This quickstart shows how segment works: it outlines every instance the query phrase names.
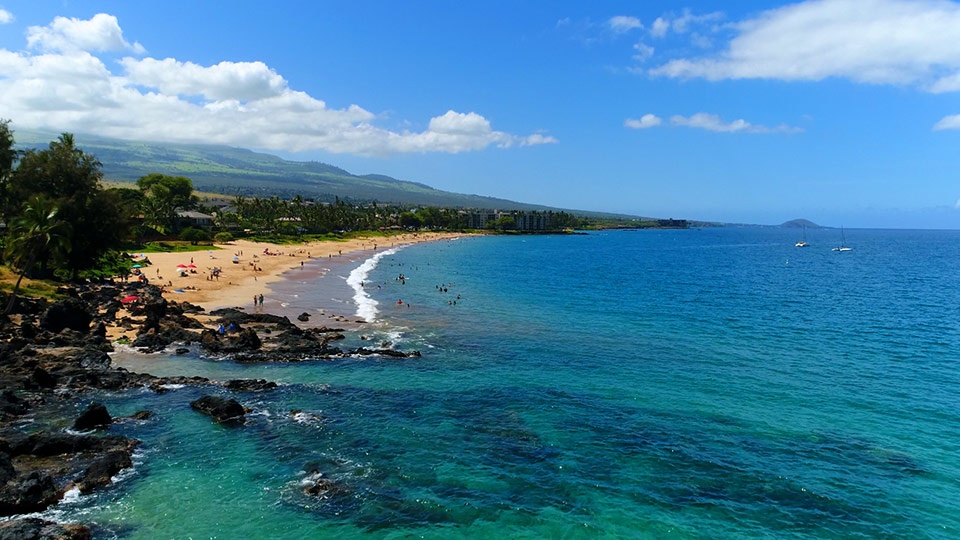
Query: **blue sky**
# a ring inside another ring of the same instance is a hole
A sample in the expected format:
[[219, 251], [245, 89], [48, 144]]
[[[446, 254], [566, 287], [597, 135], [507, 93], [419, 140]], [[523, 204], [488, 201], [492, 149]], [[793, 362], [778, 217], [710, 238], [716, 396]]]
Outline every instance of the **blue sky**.
[[829, 226], [960, 229], [960, 2], [941, 0], [828, 0], [797, 2], [524, 2], [375, 2], [11, 1], [0, 0], [0, 118], [10, 118], [14, 129], [41, 128], [146, 140], [220, 143], [270, 152], [290, 159], [327, 161], [358, 174], [380, 173], [445, 189], [567, 208], [716, 221], [773, 224], [801, 217]]

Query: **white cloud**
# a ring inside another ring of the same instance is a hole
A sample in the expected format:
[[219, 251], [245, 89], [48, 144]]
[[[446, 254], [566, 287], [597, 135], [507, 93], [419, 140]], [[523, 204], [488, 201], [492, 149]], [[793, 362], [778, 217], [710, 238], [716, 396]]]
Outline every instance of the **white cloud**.
[[803, 129], [782, 125], [772, 128], [760, 125], [754, 125], [742, 119], [724, 123], [718, 115], [707, 113], [698, 113], [688, 117], [677, 115], [670, 117], [671, 125], [701, 129], [716, 132], [735, 133], [739, 132], [748, 133], [798, 133]]
[[543, 144], [555, 144], [559, 142], [556, 138], [546, 135], [540, 133], [536, 133], [528, 136], [524, 138], [522, 138], [520, 142], [521, 146], [531, 146]]
[[[707, 113], [698, 113], [688, 117], [675, 115], [670, 118], [670, 125], [678, 127], [687, 127], [725, 133], [782, 133], [786, 134], [799, 133], [804, 131], [800, 128], [781, 125], [774, 128], [752, 124], [742, 119], [735, 120], [731, 122], [724, 122], [718, 115]], [[648, 113], [637, 119], [628, 119], [623, 122], [626, 127], [636, 129], [646, 129], [663, 125], [663, 119], [653, 114]]]
[[145, 51], [139, 43], [130, 44], [124, 38], [116, 17], [103, 13], [94, 15], [90, 20], [81, 20], [73, 18], [56, 17], [52, 23], [46, 27], [32, 26], [27, 29], [28, 46], [43, 51], [57, 51], [61, 52], [78, 51], [130, 51], [140, 55]]
[[650, 34], [654, 37], [660, 38], [666, 35], [670, 27], [670, 23], [665, 19], [659, 16], [653, 23], [650, 29]]
[[201, 96], [211, 100], [236, 99], [243, 101], [259, 99], [279, 95], [288, 89], [286, 81], [262, 62], [223, 62], [206, 68], [190, 62], [180, 62], [170, 58], [159, 60], [148, 58], [139, 60], [128, 57], [121, 60], [129, 81], [135, 84], [158, 89], [161, 93], [174, 95]]
[[7, 24], [12, 23], [15, 19], [12, 13], [4, 9], [0, 9], [0, 24]]
[[647, 60], [653, 56], [654, 52], [654, 48], [645, 44], [640, 41], [633, 46], [635, 53], [633, 56], [633, 59], [639, 62], [643, 62]]
[[954, 208], [960, 210], [960, 199], [958, 199], [954, 206]]
[[934, 129], [935, 131], [944, 130], [960, 129], [960, 114], [945, 117], [935, 124]]
[[638, 119], [629, 119], [625, 120], [624, 125], [627, 127], [635, 129], [644, 129], [662, 125], [662, 119], [653, 114], [646, 114]]
[[217, 143], [243, 147], [297, 152], [314, 150], [365, 155], [384, 155], [409, 152], [466, 152], [490, 148], [557, 143], [555, 138], [541, 134], [521, 136], [494, 130], [487, 119], [475, 112], [451, 111], [431, 119], [424, 131], [396, 131], [375, 125], [381, 117], [355, 104], [337, 110], [304, 92], [292, 89], [283, 77], [263, 62], [223, 62], [206, 67], [183, 60], [126, 57], [114, 64], [120, 73], [113, 73], [96, 53], [104, 51], [143, 51], [139, 45], [126, 42], [115, 16], [100, 14], [87, 21], [57, 17], [48, 27], [32, 27], [28, 32], [28, 46], [39, 53], [0, 50], [0, 99], [3, 117], [12, 119], [16, 127], [70, 131], [138, 140]]
[[631, 30], [644, 28], [641, 22], [638, 18], [630, 16], [615, 16], [609, 19], [608, 23], [612, 30], [617, 33], [623, 33]]
[[670, 26], [675, 33], [680, 34], [684, 34], [690, 31], [692, 26], [699, 26], [716, 22], [723, 19], [724, 15], [719, 12], [714, 12], [698, 15], [692, 13], [690, 9], [685, 9], [681, 15], [670, 19]]
[[[710, 80], [756, 78], [787, 80], [820, 80], [830, 77], [840, 77], [863, 83], [916, 85], [931, 91], [960, 90], [960, 4], [944, 0], [810, 0], [768, 11], [734, 26], [738, 33], [721, 53], [704, 57], [676, 59], [650, 71], [651, 75], [684, 78], [704, 78]], [[672, 27], [677, 30], [677, 19]]]

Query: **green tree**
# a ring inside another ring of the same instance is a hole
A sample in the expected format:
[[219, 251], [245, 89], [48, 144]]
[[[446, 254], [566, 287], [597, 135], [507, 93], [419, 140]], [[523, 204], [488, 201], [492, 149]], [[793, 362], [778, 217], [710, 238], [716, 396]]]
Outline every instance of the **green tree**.
[[516, 222], [515, 218], [509, 215], [503, 215], [492, 222], [492, 227], [496, 229], [501, 231], [514, 229], [516, 226]]
[[180, 239], [184, 241], [188, 241], [193, 245], [195, 245], [202, 241], [207, 242], [211, 240], [211, 236], [209, 232], [204, 230], [192, 227], [187, 227], [180, 233]]
[[[116, 195], [104, 192], [100, 184], [102, 175], [100, 162], [93, 156], [85, 153], [75, 146], [73, 136], [65, 132], [45, 150], [28, 150], [20, 160], [18, 166], [10, 177], [8, 194], [11, 205], [18, 209], [34, 195], [43, 195], [59, 208], [58, 218], [69, 224], [72, 230], [71, 249], [65, 262], [67, 270], [75, 279], [81, 270], [95, 266], [102, 255], [118, 245], [128, 235], [129, 222], [121, 213], [119, 199]], [[41, 256], [40, 264], [46, 264], [46, 257]]]
[[0, 217], [7, 218], [10, 216], [9, 206], [10, 202], [8, 196], [8, 185], [14, 165], [20, 153], [14, 149], [14, 139], [13, 132], [9, 126], [9, 120], [0, 120]]
[[161, 228], [166, 234], [176, 234], [179, 228], [178, 212], [195, 207], [197, 201], [193, 194], [193, 187], [191, 179], [181, 176], [169, 176], [157, 173], [153, 173], [137, 180], [137, 184], [144, 196], [143, 207], [146, 221]]
[[58, 209], [53, 202], [39, 195], [25, 203], [22, 214], [12, 222], [11, 239], [7, 246], [6, 256], [12, 267], [18, 269], [18, 278], [15, 284], [4, 312], [6, 316], [13, 310], [22, 280], [33, 268], [38, 261], [46, 261], [48, 254], [69, 251], [69, 225], [58, 218]]
[[405, 211], [399, 215], [399, 223], [401, 227], [408, 228], [420, 228], [424, 224], [422, 218], [416, 213], [409, 211]]

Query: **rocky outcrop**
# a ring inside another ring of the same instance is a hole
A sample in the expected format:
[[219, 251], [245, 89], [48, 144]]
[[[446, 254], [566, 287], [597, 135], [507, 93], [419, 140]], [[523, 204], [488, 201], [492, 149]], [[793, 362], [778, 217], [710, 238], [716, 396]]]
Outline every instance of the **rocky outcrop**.
[[59, 501], [62, 496], [62, 490], [58, 489], [51, 474], [39, 471], [32, 471], [21, 475], [8, 482], [0, 488], [0, 516], [8, 516], [42, 511], [51, 505]]
[[200, 336], [200, 344], [201, 348], [210, 353], [219, 354], [223, 354], [252, 351], [260, 349], [262, 343], [256, 331], [251, 328], [242, 328], [242, 329], [226, 331], [222, 334], [213, 330], [204, 330]]
[[[121, 307], [120, 298], [133, 293], [148, 299], [152, 294], [159, 298], [140, 308], [152, 332], [163, 339], [198, 338], [200, 334], [181, 328], [203, 326], [193, 319], [176, 319], [185, 311], [198, 312], [195, 306], [165, 306], [156, 289], [132, 284], [120, 286], [91, 286], [63, 287], [57, 292], [66, 298], [53, 303], [25, 298], [17, 304], [15, 324], [10, 318], [0, 317], [0, 492], [0, 517], [43, 511], [59, 501], [67, 490], [75, 487], [85, 494], [110, 484], [119, 472], [132, 466], [131, 454], [139, 441], [117, 435], [77, 434], [62, 431], [62, 419], [45, 424], [50, 412], [62, 410], [63, 401], [95, 389], [116, 390], [147, 387], [163, 392], [167, 384], [208, 384], [207, 379], [178, 377], [164, 379], [114, 368], [107, 353], [113, 347], [106, 339], [107, 323], [113, 323]], [[19, 519], [0, 522], [0, 539], [17, 538], [69, 539], [90, 537], [90, 530], [82, 526], [52, 524], [39, 519]], [[102, 430], [114, 424], [114, 419], [101, 403], [90, 403], [69, 426], [78, 431]], [[142, 411], [125, 420], [149, 421], [150, 411]], [[29, 434], [22, 430], [22, 418], [34, 413]]]
[[60, 432], [39, 432], [26, 435], [15, 432], [0, 433], [0, 450], [4, 457], [0, 459], [0, 476], [8, 479], [0, 485], [0, 516], [6, 516], [41, 511], [60, 500], [68, 487], [66, 478], [79, 478], [78, 486], [87, 492], [97, 487], [109, 484], [112, 477], [121, 470], [132, 465], [130, 458], [133, 450], [140, 442], [126, 437], [112, 436], [99, 437], [87, 435], [76, 435]]
[[37, 518], [24, 518], [0, 523], [0, 540], [90, 540], [91, 532], [88, 527], [76, 524], [62, 524], [48, 521]]
[[325, 500], [349, 496], [351, 492], [347, 487], [328, 478], [315, 469], [311, 469], [301, 482], [301, 487], [303, 494]]
[[40, 319], [40, 328], [56, 334], [65, 329], [70, 329], [84, 334], [88, 332], [93, 318], [85, 303], [77, 298], [68, 298], [52, 305], [46, 309]]
[[109, 426], [113, 420], [107, 409], [102, 403], [96, 402], [92, 402], [77, 419], [73, 422], [73, 430], [85, 431]]
[[274, 382], [263, 379], [235, 379], [227, 381], [224, 385], [227, 389], [236, 391], [253, 392], [258, 392], [276, 389], [278, 385]]
[[112, 478], [122, 470], [133, 466], [130, 453], [123, 451], [111, 451], [96, 458], [85, 470], [82, 478], [78, 484], [81, 492], [85, 494], [89, 493], [98, 487], [109, 485], [112, 481]]
[[247, 411], [240, 403], [235, 400], [210, 395], [206, 395], [190, 403], [192, 408], [210, 416], [219, 423], [233, 423], [242, 422], [243, 418]]
[[405, 352], [392, 349], [368, 349], [361, 347], [351, 352], [353, 354], [362, 356], [377, 355], [395, 358], [405, 358], [420, 357], [421, 355], [420, 351]]
[[247, 313], [235, 308], [226, 308], [222, 309], [214, 310], [208, 313], [219, 318], [227, 323], [246, 324], [252, 323], [277, 325], [287, 327], [294, 326], [287, 317], [264, 313]]

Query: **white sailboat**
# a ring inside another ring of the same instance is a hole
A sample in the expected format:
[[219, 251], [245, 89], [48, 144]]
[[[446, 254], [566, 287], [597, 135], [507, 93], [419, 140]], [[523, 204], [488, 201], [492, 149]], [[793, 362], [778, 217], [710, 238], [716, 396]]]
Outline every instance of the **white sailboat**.
[[837, 247], [833, 248], [833, 251], [838, 252], [842, 252], [851, 251], [853, 248], [846, 246], [845, 241], [845, 236], [843, 227], [841, 227], [841, 233], [842, 239], [841, 244]]
[[805, 231], [806, 229], [804, 225], [803, 227], [803, 239], [795, 244], [796, 247], [808, 247], [809, 244], [806, 242]]

